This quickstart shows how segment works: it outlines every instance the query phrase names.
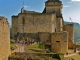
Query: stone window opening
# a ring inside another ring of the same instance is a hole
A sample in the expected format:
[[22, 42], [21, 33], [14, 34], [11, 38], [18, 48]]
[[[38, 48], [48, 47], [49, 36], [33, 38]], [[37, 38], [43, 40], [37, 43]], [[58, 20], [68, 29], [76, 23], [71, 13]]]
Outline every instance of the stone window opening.
[[23, 19], [22, 24], [24, 25], [25, 24], [25, 20], [23, 16]]
[[65, 42], [67, 42], [66, 40]]
[[55, 31], [56, 33], [56, 29], [55, 27]]
[[59, 43], [61, 42], [59, 41], [55, 41]]

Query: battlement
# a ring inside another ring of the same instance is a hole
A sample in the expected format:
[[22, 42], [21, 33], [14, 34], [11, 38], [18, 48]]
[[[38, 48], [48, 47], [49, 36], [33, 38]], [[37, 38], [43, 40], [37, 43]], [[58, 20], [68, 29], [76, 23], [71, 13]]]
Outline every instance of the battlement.
[[46, 8], [46, 13], [49, 13], [56, 12], [56, 14], [62, 14], [62, 6], [63, 6], [61, 1], [55, 0], [49, 0], [45, 2], [45, 8], [46, 6], [45, 10]]
[[61, 6], [63, 4], [60, 2], [45, 2], [45, 6]]

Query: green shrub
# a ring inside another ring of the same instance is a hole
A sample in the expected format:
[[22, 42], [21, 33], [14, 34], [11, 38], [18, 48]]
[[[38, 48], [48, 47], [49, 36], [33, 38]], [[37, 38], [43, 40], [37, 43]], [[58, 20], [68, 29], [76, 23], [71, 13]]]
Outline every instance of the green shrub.
[[45, 49], [45, 47], [44, 43], [39, 43], [39, 48], [41, 49]]

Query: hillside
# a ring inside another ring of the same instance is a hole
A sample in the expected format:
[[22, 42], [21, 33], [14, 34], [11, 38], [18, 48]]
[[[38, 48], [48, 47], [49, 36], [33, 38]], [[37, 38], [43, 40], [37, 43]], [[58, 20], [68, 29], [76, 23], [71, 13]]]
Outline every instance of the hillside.
[[[74, 42], [80, 42], [80, 24], [78, 23], [74, 23]], [[11, 27], [10, 29], [10, 36], [12, 36], [11, 30], [13, 29]], [[71, 22], [64, 22], [64, 24], [69, 24]]]

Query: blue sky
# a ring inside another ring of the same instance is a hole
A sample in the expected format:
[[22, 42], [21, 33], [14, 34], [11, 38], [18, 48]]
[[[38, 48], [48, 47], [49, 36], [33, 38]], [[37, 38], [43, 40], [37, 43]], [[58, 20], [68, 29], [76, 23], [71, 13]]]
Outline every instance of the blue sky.
[[[24, 6], [25, 8], [24, 9], [32, 11], [42, 12], [45, 6], [44, 2], [47, 0], [1, 0], [0, 1], [0, 16], [6, 16], [4, 17], [8, 18], [8, 20], [11, 26], [11, 17], [12, 15], [16, 15], [20, 12], [23, 2], [24, 1]], [[73, 22], [77, 22], [80, 23], [80, 0], [61, 0], [63, 4], [63, 8], [62, 11], [63, 17], [65, 21], [70, 21], [69, 16], [71, 18]]]

